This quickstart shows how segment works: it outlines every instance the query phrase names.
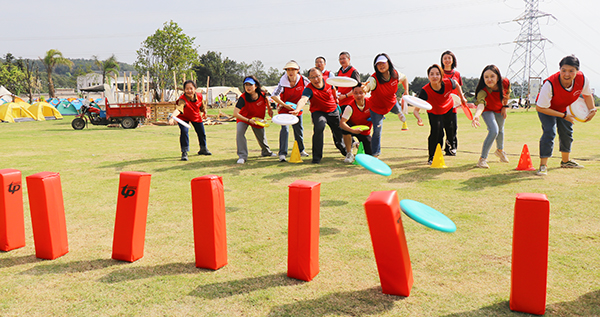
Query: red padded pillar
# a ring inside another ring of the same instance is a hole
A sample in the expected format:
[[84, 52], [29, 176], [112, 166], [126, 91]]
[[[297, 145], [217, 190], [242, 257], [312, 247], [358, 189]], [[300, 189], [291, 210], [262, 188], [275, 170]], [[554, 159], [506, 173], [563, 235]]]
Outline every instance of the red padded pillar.
[[14, 169], [0, 169], [0, 185], [1, 189], [0, 194], [0, 251], [9, 251], [15, 249], [20, 248], [25, 246], [25, 239], [24, 218], [23, 205], [22, 182], [21, 171]]
[[289, 185], [289, 209], [288, 232], [288, 269], [287, 276], [298, 280], [311, 281], [319, 272], [319, 221], [320, 199], [320, 183], [299, 180]]
[[226, 221], [223, 182], [222, 177], [215, 175], [207, 175], [195, 178], [191, 182], [191, 186], [193, 214], [194, 239], [196, 263], [196, 267], [216, 270], [226, 265], [228, 260], [227, 253]]
[[512, 258], [511, 279], [510, 310], [539, 315], [545, 314], [546, 299], [548, 252], [549, 224], [549, 202], [545, 194], [525, 193], [519, 193], [516, 198], [514, 224]]
[[147, 215], [151, 175], [143, 172], [122, 172], [120, 176], [116, 215], [113, 244], [112, 259], [133, 262], [143, 257]]
[[399, 203], [396, 191], [378, 191], [372, 192], [364, 204], [367, 219], [382, 289], [382, 293], [408, 297], [410, 293], [413, 283], [413, 279], [411, 263], [402, 222]]
[[37, 258], [52, 260], [64, 255], [69, 252], [63, 197], [60, 177], [59, 173], [49, 172], [41, 172], [26, 177], [34, 241]]

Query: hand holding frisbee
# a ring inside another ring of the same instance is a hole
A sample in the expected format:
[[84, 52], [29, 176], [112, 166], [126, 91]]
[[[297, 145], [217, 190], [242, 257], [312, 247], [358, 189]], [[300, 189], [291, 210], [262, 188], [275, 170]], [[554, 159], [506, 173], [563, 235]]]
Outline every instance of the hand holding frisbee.
[[430, 228], [444, 232], [456, 232], [456, 226], [453, 221], [443, 214], [429, 206], [413, 200], [408, 199], [400, 200], [400, 206], [403, 212], [409, 217], [419, 223]]
[[348, 77], [339, 76], [337, 77], [329, 77], [326, 81], [328, 85], [339, 87], [355, 87], [359, 84], [358, 83], [355, 79]]
[[356, 125], [349, 128], [354, 129], [359, 129], [361, 131], [366, 131], [370, 129], [370, 127], [366, 125]]
[[298, 107], [297, 106], [295, 103], [287, 101], [287, 102], [284, 103], [289, 106], [290, 106], [292, 110], [294, 110]]
[[171, 116], [170, 114], [170, 118], [174, 119], [177, 122], [183, 126], [189, 129], [192, 127], [186, 122], [180, 119], [176, 116]]
[[577, 100], [567, 107], [567, 113], [573, 115], [574, 119], [580, 122], [587, 122], [587, 118], [590, 114], [590, 110], [588, 109], [584, 99], [582, 98], [578, 98]]
[[415, 107], [427, 110], [431, 110], [432, 108], [431, 104], [424, 100], [415, 96], [407, 95], [406, 95], [402, 97], [402, 100]]
[[263, 127], [269, 127], [270, 124], [264, 119], [258, 118], [259, 117], [254, 117], [250, 120], [254, 120], [256, 125]]

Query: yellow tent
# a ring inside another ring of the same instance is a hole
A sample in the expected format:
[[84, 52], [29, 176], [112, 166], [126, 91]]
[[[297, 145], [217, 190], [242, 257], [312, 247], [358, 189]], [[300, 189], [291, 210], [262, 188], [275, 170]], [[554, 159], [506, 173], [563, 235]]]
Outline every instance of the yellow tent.
[[34, 121], [35, 117], [31, 112], [27, 110], [26, 104], [20, 103], [11, 102], [0, 105], [0, 120], [7, 122], [13, 122]]
[[46, 102], [37, 102], [30, 106], [28, 109], [34, 116], [38, 121], [47, 120], [58, 120], [63, 119], [63, 117], [58, 110], [48, 103]]

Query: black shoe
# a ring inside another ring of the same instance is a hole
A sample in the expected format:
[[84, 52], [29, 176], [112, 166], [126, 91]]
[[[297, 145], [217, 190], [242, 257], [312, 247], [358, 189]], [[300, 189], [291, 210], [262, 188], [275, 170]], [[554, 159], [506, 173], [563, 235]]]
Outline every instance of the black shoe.
[[212, 153], [207, 149], [201, 149], [198, 153], [198, 155], [212, 155]]
[[312, 160], [311, 163], [314, 164], [319, 164], [320, 162], [320, 160]]
[[182, 152], [181, 159], [181, 161], [188, 161], [188, 153], [186, 152]]

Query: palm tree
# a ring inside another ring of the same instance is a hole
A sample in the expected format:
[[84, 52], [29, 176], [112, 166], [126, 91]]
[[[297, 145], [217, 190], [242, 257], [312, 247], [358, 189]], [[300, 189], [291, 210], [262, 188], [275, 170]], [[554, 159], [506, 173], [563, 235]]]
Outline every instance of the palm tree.
[[55, 49], [51, 49], [46, 52], [44, 59], [39, 58], [45, 66], [47, 72], [48, 80], [48, 86], [50, 99], [55, 97], [55, 91], [53, 82], [52, 77], [52, 73], [55, 67], [60, 65], [64, 65], [70, 68], [73, 66], [73, 62], [63, 57], [63, 53]]
[[[112, 56], [107, 59], [103, 61], [100, 61], [97, 56], [93, 56], [94, 60], [94, 64], [98, 67], [101, 72], [102, 70], [102, 84], [104, 84], [106, 79], [110, 74], [114, 74], [118, 75], [118, 71], [120, 70], [120, 66], [114, 54]], [[110, 76], [109, 78], [109, 84], [110, 82]]]

